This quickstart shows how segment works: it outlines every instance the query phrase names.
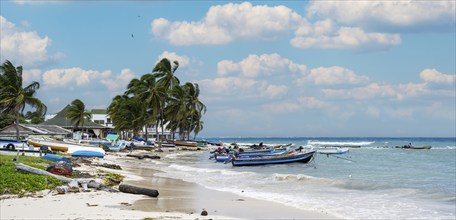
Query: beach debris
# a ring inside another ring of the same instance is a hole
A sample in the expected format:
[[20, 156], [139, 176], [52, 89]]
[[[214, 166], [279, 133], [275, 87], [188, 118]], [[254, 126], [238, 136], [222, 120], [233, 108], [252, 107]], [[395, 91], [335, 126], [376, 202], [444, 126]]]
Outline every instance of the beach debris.
[[202, 216], [207, 216], [208, 214], [208, 212], [207, 211], [203, 209], [203, 211], [201, 213]]
[[87, 206], [92, 207], [98, 206], [98, 204], [94, 204], [86, 203]]
[[112, 169], [121, 170], [123, 169], [118, 165], [116, 164], [112, 164], [104, 163], [102, 164], [93, 164], [96, 166], [104, 167]]
[[130, 157], [134, 157], [138, 159], [142, 159], [146, 158], [153, 159], [160, 159], [160, 156], [154, 155], [137, 155], [127, 154], [126, 156]]
[[119, 185], [119, 191], [126, 193], [134, 194], [138, 194], [147, 195], [153, 197], [158, 197], [159, 193], [158, 190], [141, 187], [130, 185], [122, 183], [122, 184]]
[[56, 163], [49, 165], [46, 170], [47, 171], [51, 173], [59, 175], [68, 176], [72, 175], [73, 171], [71, 164], [65, 161], [60, 161]]
[[[114, 189], [103, 184], [99, 183], [94, 180], [82, 179], [74, 179], [54, 174], [50, 172], [36, 168], [20, 163], [15, 163], [15, 166], [17, 170], [36, 174], [41, 175], [51, 176], [63, 182], [68, 183], [75, 181], [80, 185], [87, 184], [87, 188], [92, 188], [104, 190], [110, 192], [118, 192], [118, 190]], [[65, 190], [63, 189], [65, 192], [69, 190]]]

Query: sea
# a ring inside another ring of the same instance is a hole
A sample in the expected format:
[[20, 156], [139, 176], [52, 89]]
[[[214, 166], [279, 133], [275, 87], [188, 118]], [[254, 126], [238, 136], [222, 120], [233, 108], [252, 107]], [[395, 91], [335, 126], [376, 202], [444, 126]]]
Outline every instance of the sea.
[[[179, 179], [198, 184], [209, 189], [233, 193], [241, 196], [274, 202], [299, 209], [327, 213], [336, 217], [347, 219], [456, 219], [456, 138], [424, 138], [420, 137], [406, 138], [367, 138], [289, 137], [217, 137], [205, 139], [211, 142], [230, 144], [249, 145], [262, 143], [268, 145], [287, 144], [291, 143], [297, 146], [311, 147], [332, 146], [359, 146], [359, 148], [350, 148], [347, 154], [328, 156], [319, 153], [312, 162], [307, 164], [297, 163], [239, 167], [234, 167], [229, 163], [220, 163], [210, 159], [210, 151], [181, 151], [169, 155], [162, 160], [152, 161], [157, 169], [163, 171], [156, 174], [163, 177]], [[399, 149], [395, 147], [409, 144], [416, 146], [433, 146], [430, 150]]]

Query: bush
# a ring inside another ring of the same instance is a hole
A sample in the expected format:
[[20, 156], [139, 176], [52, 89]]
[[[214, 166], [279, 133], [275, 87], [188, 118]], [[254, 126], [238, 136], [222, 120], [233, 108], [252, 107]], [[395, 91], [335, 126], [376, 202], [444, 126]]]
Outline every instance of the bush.
[[[65, 183], [53, 177], [40, 175], [29, 173], [25, 173], [16, 171], [13, 160], [16, 156], [5, 156], [1, 155], [0, 158], [0, 195], [7, 194], [23, 194], [29, 192], [33, 192], [48, 189], [54, 188], [61, 185]], [[49, 164], [54, 162], [35, 157], [22, 156], [20, 158], [20, 162], [39, 169], [45, 170]]]

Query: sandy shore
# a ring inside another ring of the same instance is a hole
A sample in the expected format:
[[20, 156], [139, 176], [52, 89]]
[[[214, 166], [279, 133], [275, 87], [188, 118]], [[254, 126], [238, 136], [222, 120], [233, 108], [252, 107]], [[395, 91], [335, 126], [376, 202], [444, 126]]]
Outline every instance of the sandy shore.
[[[160, 177], [153, 175], [159, 171], [141, 165], [142, 160], [125, 156], [128, 153], [110, 153], [102, 159], [93, 159], [93, 163], [119, 164], [123, 170], [115, 170], [97, 166], [82, 166], [74, 169], [96, 173], [98, 169], [122, 174], [126, 177], [124, 182], [133, 185], [156, 189], [161, 194], [156, 198], [141, 195], [107, 192], [100, 190], [92, 190], [91, 192], [69, 193], [61, 195], [54, 191], [42, 191], [32, 196], [20, 198], [8, 198], [4, 196], [0, 201], [0, 219], [142, 219], [146, 218], [159, 219], [336, 219], [336, 217], [322, 213], [305, 211], [275, 203], [244, 197], [229, 193], [211, 190], [195, 184], [179, 180]], [[207, 211], [207, 216], [200, 215], [203, 210]], [[166, 152], [157, 154], [163, 156]]]

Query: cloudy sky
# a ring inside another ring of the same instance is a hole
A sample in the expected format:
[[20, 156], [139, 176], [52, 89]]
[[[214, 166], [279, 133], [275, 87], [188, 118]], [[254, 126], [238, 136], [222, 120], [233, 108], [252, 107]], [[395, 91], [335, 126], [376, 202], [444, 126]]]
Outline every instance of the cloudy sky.
[[456, 136], [456, 63], [455, 1], [256, 1], [79, 1], [7, 1], [1, 0], [1, 61], [10, 60], [16, 66], [23, 66], [25, 85], [37, 80], [41, 85], [37, 95], [48, 107], [48, 113], [56, 113], [75, 99], [81, 99], [89, 109], [107, 107], [114, 96], [124, 92], [129, 81], [151, 71], [158, 60], [165, 57], [180, 62], [176, 75], [181, 81], [198, 83], [201, 90], [200, 98], [209, 110], [203, 117], [204, 128], [199, 137], [230, 136], [304, 136], [308, 137], [335, 136], [367, 137], [390, 136]]

